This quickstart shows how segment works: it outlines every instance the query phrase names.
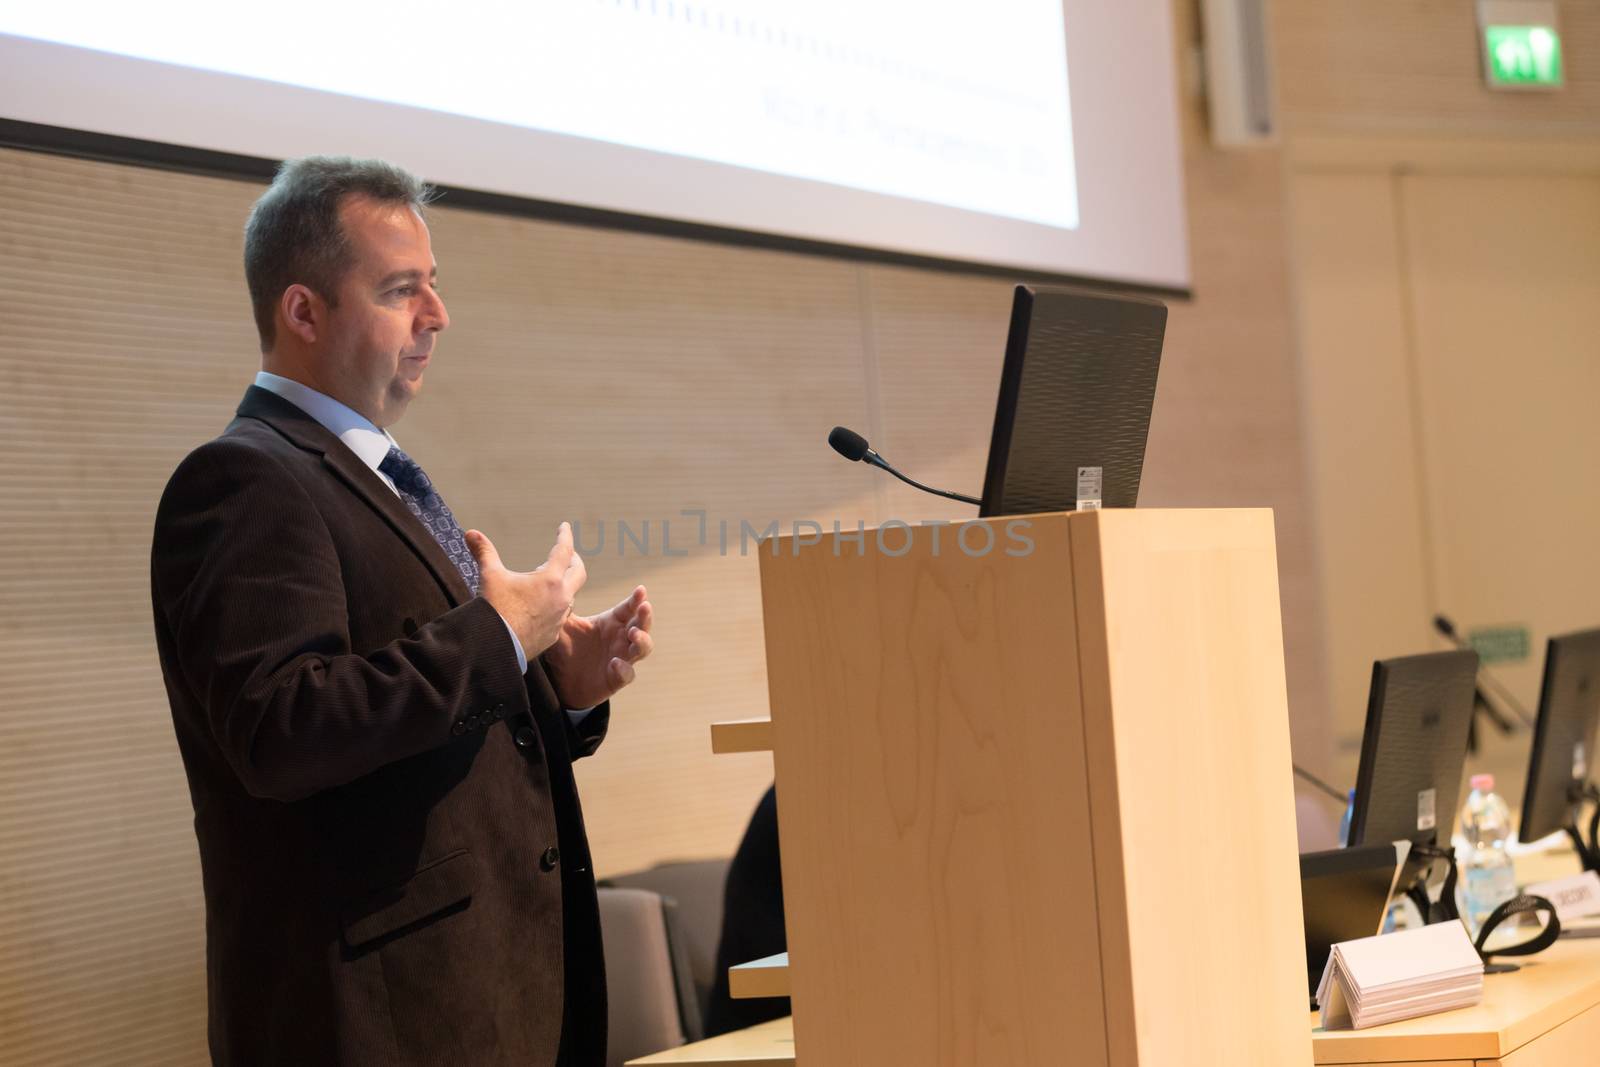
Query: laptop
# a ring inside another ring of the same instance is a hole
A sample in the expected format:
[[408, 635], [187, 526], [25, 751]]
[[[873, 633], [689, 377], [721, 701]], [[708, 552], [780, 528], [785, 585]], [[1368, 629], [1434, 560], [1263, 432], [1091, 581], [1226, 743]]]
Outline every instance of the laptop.
[[1390, 900], [1398, 884], [1411, 843], [1403, 840], [1392, 843], [1346, 848], [1300, 854], [1300, 866], [1310, 1008], [1317, 1011], [1315, 993], [1333, 944], [1380, 934]]

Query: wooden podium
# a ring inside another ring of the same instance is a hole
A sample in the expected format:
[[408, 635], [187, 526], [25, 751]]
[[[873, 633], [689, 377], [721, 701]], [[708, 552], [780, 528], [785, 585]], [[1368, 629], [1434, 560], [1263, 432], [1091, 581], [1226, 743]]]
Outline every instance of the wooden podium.
[[[1269, 510], [1133, 511], [1058, 514], [911, 528], [896, 523], [861, 538], [779, 539], [763, 544], [761, 573], [788, 937], [796, 1058], [802, 1066], [917, 1064], [1310, 1065], [1304, 954], [1273, 523]], [[724, 747], [749, 749], [767, 728], [743, 726], [724, 736]]]

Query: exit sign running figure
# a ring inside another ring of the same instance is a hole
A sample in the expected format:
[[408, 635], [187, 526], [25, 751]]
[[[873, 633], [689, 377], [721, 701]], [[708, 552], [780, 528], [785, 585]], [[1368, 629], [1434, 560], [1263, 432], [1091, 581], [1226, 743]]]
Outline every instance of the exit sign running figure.
[[1563, 59], [1554, 3], [1543, 0], [1481, 0], [1478, 6], [1486, 80], [1490, 88], [1517, 90], [1555, 90], [1563, 86]]

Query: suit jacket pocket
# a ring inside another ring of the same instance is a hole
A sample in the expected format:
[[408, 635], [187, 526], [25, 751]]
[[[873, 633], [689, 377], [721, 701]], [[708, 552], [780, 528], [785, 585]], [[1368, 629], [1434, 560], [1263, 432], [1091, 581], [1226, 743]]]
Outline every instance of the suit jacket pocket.
[[458, 850], [422, 868], [401, 885], [375, 893], [362, 901], [341, 909], [341, 925], [346, 945], [352, 950], [367, 950], [424, 925], [443, 914], [458, 911], [470, 901], [475, 881], [471, 854], [466, 850]]

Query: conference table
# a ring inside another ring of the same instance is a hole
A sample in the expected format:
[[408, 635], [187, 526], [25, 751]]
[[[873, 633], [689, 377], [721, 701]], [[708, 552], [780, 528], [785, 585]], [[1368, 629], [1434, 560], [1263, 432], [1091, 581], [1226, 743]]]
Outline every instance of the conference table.
[[[1519, 960], [1519, 972], [1485, 976], [1483, 1001], [1472, 1007], [1361, 1030], [1322, 1031], [1317, 1013], [1308, 1013], [1306, 1025], [1312, 1034], [1313, 1062], [1320, 1067], [1386, 1064], [1413, 1067], [1574, 1067], [1600, 1063], [1600, 937], [1562, 939], [1541, 954]], [[793, 1020], [788, 1017], [630, 1061], [629, 1067], [780, 1067], [795, 1064]], [[1566, 873], [1576, 865], [1567, 857], [1530, 855], [1517, 858], [1520, 882]]]
[[[1484, 1000], [1473, 1007], [1357, 1031], [1322, 1032], [1317, 1015], [1308, 1014], [1307, 1025], [1313, 1032], [1313, 1063], [1327, 1067], [1342, 1065], [1405, 1064], [1411, 1067], [1573, 1067], [1600, 1062], [1600, 939], [1564, 940], [1527, 962], [1518, 973], [1486, 976]], [[792, 1017], [788, 1017], [631, 1061], [628, 1067], [780, 1067], [796, 1063]]]

